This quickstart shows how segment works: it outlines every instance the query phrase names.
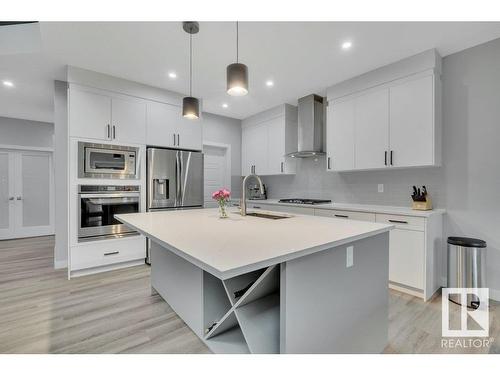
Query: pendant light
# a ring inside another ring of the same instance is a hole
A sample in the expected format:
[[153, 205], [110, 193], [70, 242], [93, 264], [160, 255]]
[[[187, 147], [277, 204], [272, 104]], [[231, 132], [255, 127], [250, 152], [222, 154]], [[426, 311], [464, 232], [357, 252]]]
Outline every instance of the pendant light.
[[245, 64], [239, 63], [239, 25], [236, 21], [236, 63], [231, 64], [227, 66], [227, 93], [232, 96], [245, 96], [248, 92], [248, 68]]
[[199, 26], [198, 22], [188, 21], [190, 22], [183, 22], [183, 27], [184, 31], [190, 34], [190, 77], [189, 92], [189, 96], [183, 98], [183, 102], [182, 113], [183, 117], [190, 119], [198, 119], [200, 115], [200, 110], [199, 99], [192, 96], [192, 35], [199, 32]]

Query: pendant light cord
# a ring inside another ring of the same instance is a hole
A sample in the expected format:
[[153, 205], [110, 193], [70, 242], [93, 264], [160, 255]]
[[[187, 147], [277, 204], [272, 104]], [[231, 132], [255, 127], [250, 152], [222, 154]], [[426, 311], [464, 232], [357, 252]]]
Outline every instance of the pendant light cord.
[[236, 61], [238, 64], [239, 60], [239, 25], [237, 20], [236, 23], [236, 56]]
[[190, 82], [189, 95], [192, 96], [192, 34], [190, 34]]

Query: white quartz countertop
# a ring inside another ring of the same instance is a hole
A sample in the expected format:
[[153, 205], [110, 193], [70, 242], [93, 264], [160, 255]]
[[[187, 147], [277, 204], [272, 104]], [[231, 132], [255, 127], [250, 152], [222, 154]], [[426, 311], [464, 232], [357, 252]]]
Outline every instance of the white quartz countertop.
[[435, 209], [427, 211], [414, 210], [409, 207], [386, 206], [380, 205], [359, 204], [343, 203], [334, 203], [310, 205], [306, 204], [280, 203], [278, 199], [269, 199], [265, 200], [247, 200], [248, 204], [256, 204], [254, 205], [262, 204], [301, 207], [306, 207], [318, 209], [341, 210], [376, 213], [401, 215], [419, 217], [429, 217], [432, 215], [445, 213], [445, 209]]
[[235, 208], [231, 208], [227, 219], [219, 219], [218, 209], [204, 209], [140, 213], [116, 215], [116, 218], [185, 259], [221, 279], [225, 279], [258, 269], [300, 257], [389, 231], [394, 226], [385, 224], [303, 215], [293, 215], [289, 218], [274, 220], [249, 216], [243, 217]]

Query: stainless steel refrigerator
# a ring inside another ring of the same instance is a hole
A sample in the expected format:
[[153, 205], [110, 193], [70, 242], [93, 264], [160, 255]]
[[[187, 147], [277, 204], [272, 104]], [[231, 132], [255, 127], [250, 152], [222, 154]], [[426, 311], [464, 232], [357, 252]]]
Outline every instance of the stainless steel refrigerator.
[[[153, 211], [198, 208], [202, 208], [204, 196], [203, 192], [204, 186], [203, 153], [193, 151], [153, 148], [147, 148], [147, 211]], [[149, 240], [146, 263], [150, 264], [149, 251]]]

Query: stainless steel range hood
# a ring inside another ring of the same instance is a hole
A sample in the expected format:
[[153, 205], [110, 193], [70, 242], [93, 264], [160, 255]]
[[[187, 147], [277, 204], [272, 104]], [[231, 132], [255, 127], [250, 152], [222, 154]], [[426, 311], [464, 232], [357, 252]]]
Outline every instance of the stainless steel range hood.
[[316, 157], [324, 154], [323, 149], [324, 114], [323, 97], [313, 94], [298, 99], [298, 151], [286, 155], [286, 156], [298, 158]]

